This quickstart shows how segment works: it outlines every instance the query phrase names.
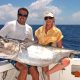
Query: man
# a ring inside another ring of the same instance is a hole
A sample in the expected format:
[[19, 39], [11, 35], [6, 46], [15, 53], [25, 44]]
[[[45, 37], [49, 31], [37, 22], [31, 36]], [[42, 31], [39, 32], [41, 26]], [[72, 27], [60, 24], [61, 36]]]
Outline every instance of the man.
[[[44, 21], [45, 21], [44, 25], [38, 28], [35, 32], [35, 36], [37, 39], [39, 44], [43, 45], [44, 46], [49, 46], [62, 48], [62, 40], [63, 36], [61, 32], [55, 25], [55, 20], [54, 16], [52, 12], [46, 12], [44, 16]], [[58, 60], [58, 64], [53, 67], [53, 68], [49, 70], [49, 68], [48, 67], [50, 66], [47, 66], [42, 68], [43, 70], [47, 75], [47, 79], [44, 80], [50, 80], [49, 74], [51, 74], [62, 69], [68, 65], [69, 65], [70, 62], [68, 58], [64, 58], [60, 60], [60, 63]]]
[[[25, 8], [20, 8], [18, 11], [17, 18], [18, 19], [7, 23], [1, 30], [0, 32], [0, 36], [10, 38], [22, 40], [25, 40], [27, 38], [31, 40], [33, 40], [33, 32], [31, 27], [27, 24], [26, 23], [27, 18], [29, 13], [27, 9]], [[16, 63], [14, 64], [16, 68], [20, 71], [20, 73], [17, 80], [27, 80], [26, 77], [28, 73], [28, 69], [29, 71], [30, 72], [32, 76], [32, 80], [39, 80], [39, 75], [37, 70], [35, 66], [32, 66], [24, 64], [18, 62], [14, 62]]]

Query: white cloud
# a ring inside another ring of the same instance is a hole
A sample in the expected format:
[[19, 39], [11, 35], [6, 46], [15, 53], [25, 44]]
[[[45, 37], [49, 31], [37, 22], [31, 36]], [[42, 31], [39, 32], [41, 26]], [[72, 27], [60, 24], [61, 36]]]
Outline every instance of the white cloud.
[[[35, 24], [37, 21], [37, 25], [39, 23], [40, 25], [40, 23], [43, 19], [43, 14], [45, 10], [49, 10], [55, 14], [57, 15], [61, 13], [61, 9], [56, 6], [52, 5], [53, 0], [37, 0], [28, 6], [26, 6], [29, 10], [30, 14], [29, 15], [28, 21], [30, 24], [33, 23]], [[3, 23], [4, 23], [11, 20], [16, 19], [17, 11], [17, 9], [20, 7], [16, 7], [9, 3], [10, 4], [7, 4], [0, 6], [0, 22]]]
[[72, 14], [72, 20], [76, 23], [80, 23], [80, 11], [78, 11]]
[[29, 18], [32, 18], [32, 15], [34, 17], [38, 17], [38, 13], [37, 15], [34, 11], [33, 13], [30, 13]]
[[7, 4], [5, 5], [0, 6], [0, 22], [5, 23], [7, 21], [11, 20], [16, 19], [17, 8], [15, 6], [14, 8], [12, 4]]
[[57, 8], [59, 7], [53, 6], [48, 6], [48, 8], [47, 6], [45, 10], [47, 10], [53, 12], [54, 15], [57, 15], [61, 13], [61, 9]]
[[34, 10], [34, 9], [38, 9], [37, 10], [41, 8], [46, 7], [47, 4], [48, 6], [49, 2], [50, 4], [52, 0], [37, 0], [37, 1], [32, 3], [29, 7]]
[[51, 10], [53, 12], [58, 14], [61, 13], [61, 9], [56, 6], [52, 5], [51, 4], [53, 0], [37, 0], [37, 1], [32, 3], [29, 7], [30, 10], [33, 11], [38, 11], [38, 13], [41, 11], [47, 10]]
[[77, 12], [72, 15], [72, 16], [75, 20], [76, 19], [80, 20], [80, 11]]
[[[38, 22], [39, 23], [42, 18], [43, 21], [43, 15], [46, 10], [49, 11], [53, 12], [55, 16], [55, 13], [57, 15], [61, 13], [62, 12], [61, 9], [56, 6], [52, 5], [51, 5], [53, 1], [54, 0], [36, 0], [36, 1], [32, 3], [32, 4], [28, 6], [28, 8], [30, 12], [29, 16], [30, 14], [30, 17], [29, 18], [31, 22], [31, 19], [33, 23], [36, 19]], [[34, 19], [35, 19], [35, 20], [34, 21]]]

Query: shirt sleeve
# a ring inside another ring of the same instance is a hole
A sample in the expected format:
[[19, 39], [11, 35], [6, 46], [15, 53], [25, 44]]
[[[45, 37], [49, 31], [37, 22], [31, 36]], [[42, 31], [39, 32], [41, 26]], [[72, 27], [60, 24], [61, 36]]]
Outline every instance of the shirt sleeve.
[[38, 34], [38, 30], [36, 30], [35, 32], [35, 36], [36, 38]]
[[39, 38], [41, 31], [42, 28], [40, 26], [35, 32], [35, 38], [36, 36], [39, 40]]
[[57, 37], [57, 41], [59, 41], [63, 38], [62, 31], [61, 33], [60, 29]]
[[7, 22], [2, 29], [0, 31], [0, 36], [5, 37], [6, 37], [9, 32], [9, 27]]
[[29, 28], [29, 34], [28, 32], [27, 38], [33, 41], [34, 41], [33, 32], [32, 28]]

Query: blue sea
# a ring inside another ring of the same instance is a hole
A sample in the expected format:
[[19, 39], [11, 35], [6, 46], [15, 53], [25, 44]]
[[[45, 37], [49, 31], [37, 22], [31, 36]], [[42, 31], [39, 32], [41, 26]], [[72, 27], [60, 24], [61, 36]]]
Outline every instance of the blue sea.
[[[61, 30], [63, 35], [64, 35], [63, 42], [63, 44], [64, 48], [78, 50], [80, 50], [80, 25], [57, 25], [57, 27]], [[39, 27], [42, 25], [31, 25], [33, 29], [33, 32]], [[4, 25], [0, 25], [0, 30], [3, 26]]]

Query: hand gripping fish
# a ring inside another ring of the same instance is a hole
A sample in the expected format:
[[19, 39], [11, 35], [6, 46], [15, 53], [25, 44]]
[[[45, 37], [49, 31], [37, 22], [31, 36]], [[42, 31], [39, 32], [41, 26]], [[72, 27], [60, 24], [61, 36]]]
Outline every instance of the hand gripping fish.
[[46, 66], [54, 62], [58, 62], [61, 58], [65, 57], [69, 57], [71, 53], [72, 54], [80, 54], [80, 51], [72, 50], [61, 48], [55, 48], [43, 46], [40, 45], [35, 43], [35, 42], [28, 39], [27, 39], [23, 41], [15, 39], [0, 38], [0, 58], [10, 59], [12, 60], [19, 61], [19, 62], [31, 65], [38, 66], [42, 66], [40, 67]]

